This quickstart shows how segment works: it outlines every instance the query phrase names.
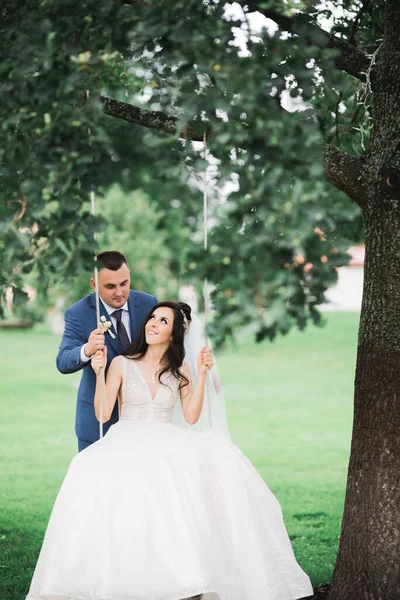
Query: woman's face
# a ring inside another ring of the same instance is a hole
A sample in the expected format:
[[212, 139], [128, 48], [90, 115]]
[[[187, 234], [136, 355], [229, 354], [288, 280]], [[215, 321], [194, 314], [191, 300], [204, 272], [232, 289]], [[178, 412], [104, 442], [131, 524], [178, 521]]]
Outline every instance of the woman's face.
[[162, 344], [168, 344], [172, 338], [172, 334], [174, 321], [174, 310], [168, 307], [158, 307], [152, 314], [145, 326], [145, 335], [147, 344], [151, 345]]

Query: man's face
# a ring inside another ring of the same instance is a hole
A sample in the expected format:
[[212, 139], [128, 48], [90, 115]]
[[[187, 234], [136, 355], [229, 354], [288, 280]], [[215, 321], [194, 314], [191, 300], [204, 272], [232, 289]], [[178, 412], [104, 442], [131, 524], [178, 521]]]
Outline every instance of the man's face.
[[[130, 290], [130, 272], [127, 265], [123, 264], [116, 272], [105, 268], [100, 269], [98, 274], [99, 286], [99, 293], [101, 298], [106, 304], [115, 309], [121, 308], [128, 299]], [[93, 278], [91, 280], [91, 285], [94, 291], [95, 289], [95, 282]]]

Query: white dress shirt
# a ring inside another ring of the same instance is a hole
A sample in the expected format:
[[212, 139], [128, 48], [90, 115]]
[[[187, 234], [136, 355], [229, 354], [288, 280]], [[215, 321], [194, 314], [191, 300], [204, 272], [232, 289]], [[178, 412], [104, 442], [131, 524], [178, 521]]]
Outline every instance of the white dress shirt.
[[[131, 342], [130, 314], [129, 316], [128, 302], [124, 302], [126, 303], [122, 307], [122, 322], [125, 327], [129, 339]], [[117, 320], [112, 314], [116, 309], [107, 305], [100, 297], [100, 299], [110, 318], [114, 328], [117, 333]], [[84, 351], [87, 343], [81, 347], [80, 356], [81, 362], [85, 363], [92, 359], [91, 357], [87, 357]], [[109, 335], [106, 331], [105, 335]]]

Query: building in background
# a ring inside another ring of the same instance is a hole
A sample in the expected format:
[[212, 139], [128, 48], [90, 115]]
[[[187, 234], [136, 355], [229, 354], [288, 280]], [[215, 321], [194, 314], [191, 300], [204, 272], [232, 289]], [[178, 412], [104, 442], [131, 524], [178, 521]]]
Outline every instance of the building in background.
[[359, 312], [361, 307], [363, 288], [364, 261], [365, 253], [365, 245], [350, 247], [348, 251], [351, 257], [349, 264], [338, 269], [338, 280], [336, 285], [328, 289], [325, 295], [327, 299], [327, 303], [320, 307], [325, 311], [352, 311]]

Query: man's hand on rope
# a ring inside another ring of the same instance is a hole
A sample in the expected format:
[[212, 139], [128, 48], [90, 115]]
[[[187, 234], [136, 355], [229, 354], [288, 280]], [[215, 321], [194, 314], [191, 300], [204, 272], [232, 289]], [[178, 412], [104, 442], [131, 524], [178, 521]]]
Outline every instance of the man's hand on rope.
[[105, 347], [104, 330], [102, 327], [91, 332], [87, 343], [84, 350], [86, 356], [89, 358], [94, 355], [96, 351], [101, 350]]

